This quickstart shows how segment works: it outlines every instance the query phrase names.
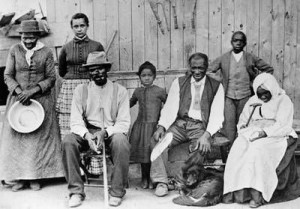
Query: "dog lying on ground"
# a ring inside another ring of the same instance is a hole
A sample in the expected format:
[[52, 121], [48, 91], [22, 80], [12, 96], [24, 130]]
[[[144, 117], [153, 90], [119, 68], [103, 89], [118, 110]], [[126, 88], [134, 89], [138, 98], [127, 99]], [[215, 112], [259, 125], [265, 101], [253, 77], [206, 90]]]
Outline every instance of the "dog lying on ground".
[[173, 199], [173, 202], [180, 205], [193, 206], [210, 206], [218, 204], [222, 201], [223, 187], [223, 174], [219, 172], [214, 169], [209, 168], [205, 169], [201, 161], [201, 154], [198, 152], [196, 152], [187, 160], [182, 168], [182, 178], [180, 185], [176, 185], [180, 188], [180, 196]]

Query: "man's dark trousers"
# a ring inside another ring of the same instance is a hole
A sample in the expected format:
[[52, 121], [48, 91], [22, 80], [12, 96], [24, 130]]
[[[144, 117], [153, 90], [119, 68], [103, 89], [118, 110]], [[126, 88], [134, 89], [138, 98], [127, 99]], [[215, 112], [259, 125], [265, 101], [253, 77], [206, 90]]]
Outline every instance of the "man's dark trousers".
[[[89, 149], [88, 141], [84, 139], [78, 135], [72, 133], [67, 135], [62, 142], [63, 161], [63, 165], [66, 179], [68, 183], [68, 187], [70, 195], [75, 194], [80, 194], [85, 198], [84, 187], [84, 183], [81, 177], [80, 168], [80, 153]], [[125, 188], [127, 184], [128, 180], [129, 161], [130, 151], [130, 145], [125, 134], [114, 134], [109, 138], [105, 140], [106, 145], [110, 147], [113, 163], [111, 184], [110, 195], [116, 197], [122, 197], [126, 194]]]

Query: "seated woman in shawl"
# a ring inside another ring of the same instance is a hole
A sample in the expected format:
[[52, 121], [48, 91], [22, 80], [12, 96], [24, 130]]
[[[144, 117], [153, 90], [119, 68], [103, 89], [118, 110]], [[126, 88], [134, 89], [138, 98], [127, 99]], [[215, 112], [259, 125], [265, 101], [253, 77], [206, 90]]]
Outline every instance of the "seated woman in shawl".
[[[297, 146], [297, 136], [295, 132], [292, 128], [293, 118], [293, 104], [290, 99], [280, 87], [275, 78], [271, 74], [263, 73], [256, 77], [253, 84], [255, 95], [251, 97], [245, 106], [241, 115], [237, 126], [238, 130], [238, 137], [235, 141], [230, 151], [226, 165], [224, 177], [224, 190], [223, 203], [239, 202], [238, 203], [250, 202], [250, 207], [255, 208], [267, 202], [274, 202], [285, 201], [297, 198], [300, 194], [300, 186], [298, 178], [294, 153]], [[256, 107], [250, 120], [249, 118], [253, 109], [253, 105], [259, 103], [261, 106]]]

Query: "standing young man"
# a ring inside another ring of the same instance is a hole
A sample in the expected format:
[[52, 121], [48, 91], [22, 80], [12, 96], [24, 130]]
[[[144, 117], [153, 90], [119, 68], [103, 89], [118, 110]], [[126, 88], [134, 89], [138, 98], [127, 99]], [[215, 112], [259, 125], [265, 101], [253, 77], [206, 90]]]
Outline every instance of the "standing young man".
[[241, 31], [236, 31], [232, 36], [231, 40], [232, 50], [222, 55], [216, 59], [210, 64], [208, 69], [208, 73], [215, 73], [220, 70], [222, 77], [222, 82], [224, 87], [225, 93], [225, 122], [224, 127], [228, 138], [232, 144], [236, 136], [236, 126], [240, 115], [242, 111], [245, 104], [248, 100], [253, 94], [252, 83], [255, 77], [262, 72], [273, 73], [274, 69], [260, 58], [250, 53], [244, 51], [247, 41], [246, 35]]

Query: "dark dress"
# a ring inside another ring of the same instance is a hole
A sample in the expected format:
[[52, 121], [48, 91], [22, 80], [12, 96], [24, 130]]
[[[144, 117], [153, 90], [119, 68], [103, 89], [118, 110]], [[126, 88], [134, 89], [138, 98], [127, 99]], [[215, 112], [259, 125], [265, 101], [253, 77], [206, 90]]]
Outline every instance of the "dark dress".
[[131, 131], [130, 137], [131, 149], [131, 155], [130, 160], [137, 163], [150, 163], [150, 153], [151, 155], [150, 146], [150, 139], [156, 129], [157, 122], [158, 122], [162, 105], [166, 100], [167, 95], [165, 90], [155, 85], [153, 85], [149, 87], [140, 87], [135, 90], [130, 100], [130, 107], [134, 106], [138, 101], [139, 105], [139, 112], [136, 120]]

